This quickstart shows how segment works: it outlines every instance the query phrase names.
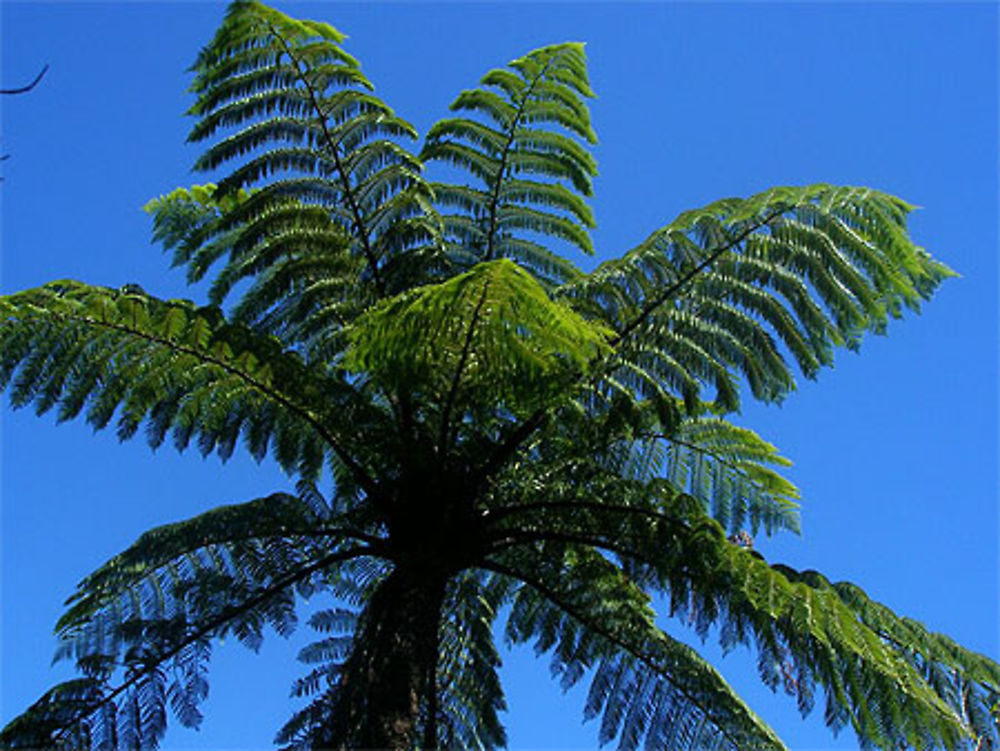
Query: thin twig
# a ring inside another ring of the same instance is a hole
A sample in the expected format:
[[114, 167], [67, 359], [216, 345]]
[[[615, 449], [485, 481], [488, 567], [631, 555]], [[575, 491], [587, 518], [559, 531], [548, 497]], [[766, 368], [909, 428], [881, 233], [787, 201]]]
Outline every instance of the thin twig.
[[12, 89], [0, 89], [0, 94], [7, 95], [13, 95], [25, 93], [31, 91], [41, 80], [49, 68], [49, 64], [47, 62], [32, 82], [25, 86]]

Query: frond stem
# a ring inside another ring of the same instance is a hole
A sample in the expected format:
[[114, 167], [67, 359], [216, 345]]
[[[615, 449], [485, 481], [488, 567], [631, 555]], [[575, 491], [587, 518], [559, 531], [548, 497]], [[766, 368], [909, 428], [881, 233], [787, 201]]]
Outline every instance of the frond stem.
[[634, 515], [665, 522], [679, 522], [674, 518], [654, 510], [616, 504], [606, 504], [582, 501], [556, 501], [546, 502], [530, 503], [501, 507], [493, 511], [486, 511], [485, 518], [490, 522], [494, 523], [507, 516], [524, 512], [541, 511], [560, 508], [569, 510], [580, 509], [599, 511], [608, 511]]
[[[625, 557], [643, 560], [644, 556], [639, 552], [602, 538], [599, 533], [569, 532], [558, 532], [553, 530], [529, 529], [514, 529], [505, 537], [495, 537], [486, 551], [487, 555], [498, 552], [518, 545], [545, 541], [584, 545], [602, 549]], [[500, 530], [501, 533], [509, 530]]]
[[444, 463], [450, 417], [457, 395], [461, 377], [470, 353], [474, 334], [487, 298], [491, 280], [487, 278], [469, 323], [458, 362], [455, 369], [442, 413], [438, 444], [440, 460]]
[[510, 131], [501, 153], [500, 162], [495, 185], [492, 192], [489, 209], [490, 224], [487, 235], [487, 246], [483, 261], [493, 260], [495, 237], [497, 230], [500, 192], [504, 181], [504, 173], [506, 169], [510, 151], [517, 134], [518, 122], [523, 115], [529, 98], [535, 87], [548, 70], [552, 62], [550, 58], [531, 82], [522, 95], [510, 127]]
[[544, 425], [548, 418], [546, 409], [539, 408], [509, 433], [507, 437], [493, 452], [486, 460], [475, 475], [477, 485], [485, 481], [506, 462], [535, 431]]

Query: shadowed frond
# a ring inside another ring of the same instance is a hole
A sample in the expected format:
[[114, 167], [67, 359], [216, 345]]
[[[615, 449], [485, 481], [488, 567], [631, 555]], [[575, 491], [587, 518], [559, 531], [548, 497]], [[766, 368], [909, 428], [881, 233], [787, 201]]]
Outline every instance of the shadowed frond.
[[754, 535], [761, 526], [769, 535], [778, 529], [799, 530], [798, 489], [776, 471], [774, 467], [789, 467], [791, 462], [779, 454], [776, 448], [749, 429], [736, 426], [721, 418], [702, 416], [683, 420], [673, 433], [651, 437], [664, 442], [663, 457], [656, 468], [680, 491], [688, 493], [701, 501], [714, 518], [732, 534], [739, 534], [746, 526]]
[[575, 42], [541, 48], [511, 62], [508, 68], [489, 71], [480, 82], [487, 87], [462, 92], [450, 109], [470, 112], [479, 119], [450, 118], [439, 121], [430, 129], [420, 158], [443, 161], [468, 173], [479, 182], [477, 187], [434, 183], [437, 202], [455, 211], [444, 216], [446, 235], [453, 248], [453, 258], [465, 264], [505, 257], [516, 261], [545, 283], [557, 283], [580, 276], [574, 265], [545, 246], [549, 239], [561, 240], [591, 254], [592, 246], [588, 231], [594, 224], [592, 212], [584, 197], [590, 196], [597, 163], [576, 138], [592, 143], [597, 142], [584, 99], [593, 96], [588, 80], [583, 45]]
[[[761, 679], [774, 689], [781, 685], [797, 698], [802, 713], [812, 710], [816, 685], [826, 692], [825, 720], [834, 730], [851, 723], [865, 747], [957, 748], [971, 735], [966, 710], [952, 704], [938, 682], [925, 678], [924, 662], [935, 663], [938, 669], [972, 672], [985, 688], [976, 705], [981, 715], [996, 677], [984, 672], [988, 659], [969, 653], [957, 654], [944, 643], [927, 638], [913, 642], [886, 636], [907, 633], [906, 623], [886, 608], [864, 611], [839, 592], [856, 591], [844, 583], [836, 590], [809, 572], [801, 574], [783, 566], [768, 566], [759, 555], [728, 542], [722, 529], [691, 496], [677, 495], [666, 481], [632, 482], [609, 475], [580, 492], [577, 500], [526, 503], [495, 511], [494, 551], [515, 551], [533, 562], [517, 570], [524, 578], [543, 564], [532, 556], [560, 560], [591, 547], [615, 557], [632, 580], [670, 597], [671, 614], [686, 620], [703, 639], [714, 626], [726, 651], [740, 644], [757, 648]], [[556, 579], [544, 577], [548, 587]]]
[[773, 731], [740, 700], [721, 676], [689, 647], [674, 640], [656, 627], [648, 596], [607, 559], [590, 548], [566, 548], [561, 556], [540, 555], [529, 550], [510, 551], [486, 566], [518, 583], [506, 628], [506, 637], [515, 643], [534, 642], [536, 653], [551, 653], [552, 670], [565, 690], [592, 672], [591, 687], [585, 710], [586, 718], [602, 717], [598, 739], [602, 745], [617, 738], [620, 751], [631, 751], [642, 745], [647, 749], [728, 749], [732, 751], [785, 749]]
[[256, 651], [267, 625], [285, 637], [296, 627], [296, 594], [307, 597], [318, 588], [352, 576], [350, 562], [360, 556], [378, 555], [378, 539], [361, 531], [335, 525], [329, 511], [292, 496], [276, 494], [244, 504], [220, 507], [196, 518], [151, 530], [140, 537], [135, 544], [82, 581], [56, 628], [61, 642], [56, 659], [73, 658], [88, 680], [83, 694], [58, 686], [6, 729], [5, 747], [57, 745], [87, 739], [82, 745], [93, 748], [156, 748], [166, 728], [168, 706], [182, 726], [197, 727], [202, 718], [199, 705], [208, 693], [207, 670], [212, 641], [231, 634]]
[[500, 607], [507, 597], [507, 588], [490, 581], [479, 572], [469, 571], [456, 578], [443, 608], [437, 673], [438, 735], [441, 749], [473, 749], [488, 751], [507, 747], [507, 736], [498, 715], [507, 708], [498, 674], [501, 661], [494, 641], [493, 626]]

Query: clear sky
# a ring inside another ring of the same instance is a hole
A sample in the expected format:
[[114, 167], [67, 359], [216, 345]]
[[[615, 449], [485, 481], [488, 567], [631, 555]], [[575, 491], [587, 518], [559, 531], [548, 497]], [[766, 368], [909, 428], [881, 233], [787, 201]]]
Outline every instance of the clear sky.
[[[789, 475], [804, 491], [803, 534], [756, 541], [767, 558], [854, 581], [879, 600], [998, 659], [997, 368], [997, 4], [907, 3], [399, 3], [279, 3], [287, 13], [329, 21], [351, 36], [347, 44], [386, 101], [425, 133], [462, 87], [472, 87], [484, 72], [545, 43], [586, 40], [596, 98], [591, 108], [599, 136], [595, 245], [600, 259], [621, 254], [686, 208], [775, 185], [825, 182], [876, 186], [922, 206], [911, 222], [915, 240], [963, 275], [947, 283], [923, 313], [891, 325], [888, 337], [867, 339], [859, 356], [843, 352], [816, 383], [808, 382], [780, 408], [748, 405], [740, 420], [774, 442], [796, 463]], [[2, 86], [29, 82], [46, 61], [52, 70], [30, 95], [3, 98], [2, 171], [3, 292], [69, 277], [112, 287], [132, 281], [161, 296], [201, 297], [149, 242], [149, 220], [139, 209], [148, 198], [205, 178], [189, 173], [197, 151], [186, 145], [189, 67], [225, 9], [217, 3], [14, 3], [2, 3]], [[68, 666], [49, 667], [55, 643], [51, 628], [77, 581], [150, 527], [291, 486], [279, 470], [238, 456], [227, 464], [163, 448], [154, 455], [140, 440], [119, 446], [113, 434], [8, 409], [2, 416], [2, 617], [0, 719], [9, 720], [55, 682], [69, 676]], [[257, 657], [231, 642], [216, 650], [206, 722], [198, 733], [172, 728], [165, 748], [265, 748], [292, 708], [287, 689], [302, 669], [292, 657], [309, 634], [304, 627], [289, 643], [273, 635]], [[582, 689], [563, 697], [548, 677], [547, 662], [522, 649], [504, 658], [511, 749], [579, 749], [596, 747], [596, 726], [581, 724]], [[833, 740], [818, 711], [802, 722], [791, 699], [761, 688], [749, 655], [737, 652], [717, 664], [794, 750], [857, 747], [850, 731]]]

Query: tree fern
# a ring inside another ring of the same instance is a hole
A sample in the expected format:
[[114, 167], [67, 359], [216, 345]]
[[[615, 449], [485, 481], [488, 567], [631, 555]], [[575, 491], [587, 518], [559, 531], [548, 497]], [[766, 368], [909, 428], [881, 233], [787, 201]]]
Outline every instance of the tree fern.
[[[486, 74], [427, 134], [418, 157], [406, 148], [417, 132], [379, 99], [337, 30], [323, 23], [296, 20], [254, 1], [236, 0], [195, 64], [192, 141], [206, 144], [195, 166], [215, 182], [174, 190], [149, 202], [154, 234], [192, 281], [209, 281], [209, 305], [158, 299], [132, 283], [116, 289], [63, 280], [0, 298], [0, 381], [13, 403], [133, 436], [228, 457], [241, 448], [258, 460], [270, 457], [297, 481], [297, 493], [281, 492], [152, 530], [81, 582], [57, 628], [60, 657], [73, 659], [82, 677], [55, 686], [0, 733], [3, 747], [155, 748], [171, 716], [188, 727], [199, 724], [213, 642], [229, 634], [255, 650], [267, 630], [289, 635], [305, 596], [327, 598], [308, 621], [320, 637], [299, 653], [306, 669], [292, 691], [307, 702], [277, 734], [287, 748], [502, 748], [506, 743], [495, 629], [547, 656], [562, 687], [590, 682], [584, 716], [597, 720], [597, 739], [623, 749], [782, 749], [782, 742], [695, 650], [657, 626], [656, 604], [696, 636], [755, 651], [763, 684], [791, 694], [804, 714], [822, 700], [828, 726], [852, 726], [864, 748], [996, 748], [1000, 667], [874, 601], [855, 585], [765, 562], [748, 535], [798, 529], [798, 490], [780, 474], [789, 463], [757, 433], [728, 421], [743, 395], [778, 402], [795, 389], [795, 369], [812, 379], [834, 354], [925, 301], [951, 272], [913, 243], [906, 230], [907, 203], [879, 191], [821, 185], [773, 190], [687, 212], [627, 253], [585, 274], [559, 252], [568, 244], [590, 253], [593, 130], [585, 101], [592, 96], [582, 44], [542, 47]], [[470, 184], [424, 181], [423, 162], [438, 162]]]

